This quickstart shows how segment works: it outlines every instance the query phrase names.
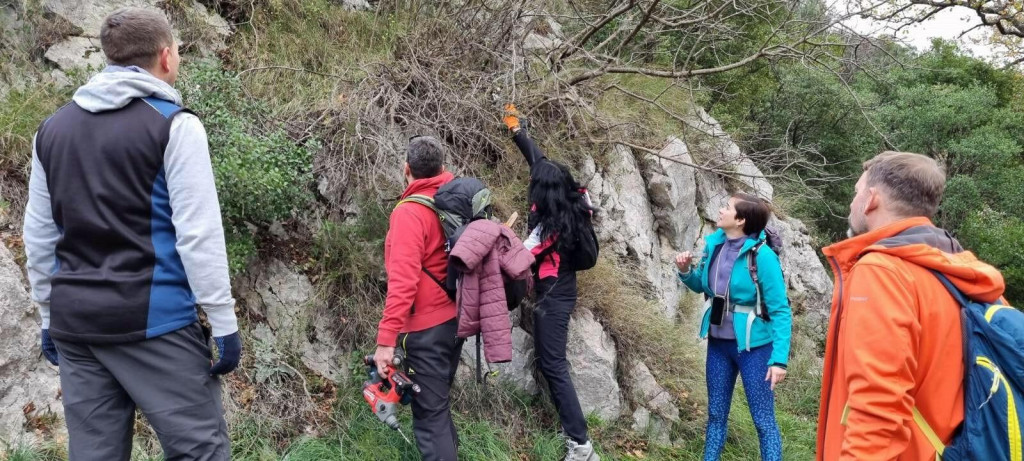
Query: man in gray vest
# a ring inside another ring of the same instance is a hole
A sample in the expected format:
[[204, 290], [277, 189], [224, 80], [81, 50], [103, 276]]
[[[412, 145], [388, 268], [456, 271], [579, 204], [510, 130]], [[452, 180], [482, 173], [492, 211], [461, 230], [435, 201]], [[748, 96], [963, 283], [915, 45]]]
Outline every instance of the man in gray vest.
[[[170, 25], [160, 11], [125, 8], [106, 17], [101, 30], [101, 45], [110, 65], [75, 92], [74, 99], [41, 124], [35, 136], [24, 231], [29, 280], [42, 317], [42, 347], [45, 358], [59, 367], [71, 461], [130, 460], [135, 411], [138, 407], [155, 430], [168, 460], [227, 460], [230, 452], [218, 376], [232, 371], [240, 362], [241, 346], [230, 287], [224, 237], [205, 129], [197, 117], [182, 108], [180, 94], [173, 88], [180, 60]], [[205, 330], [198, 320], [197, 305], [206, 313], [212, 331]], [[219, 359], [213, 364], [209, 336], [216, 341]]]

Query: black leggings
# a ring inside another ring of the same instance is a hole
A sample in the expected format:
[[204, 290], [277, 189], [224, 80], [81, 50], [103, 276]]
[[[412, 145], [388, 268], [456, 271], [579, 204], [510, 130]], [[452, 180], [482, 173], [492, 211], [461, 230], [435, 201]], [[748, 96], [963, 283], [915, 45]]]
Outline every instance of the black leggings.
[[555, 277], [548, 277], [537, 282], [536, 287], [537, 301], [533, 314], [535, 347], [539, 367], [549, 386], [550, 393], [566, 435], [578, 443], [583, 444], [588, 440], [587, 424], [569, 373], [569, 365], [566, 355], [569, 321], [576, 304], [577, 292], [575, 272], [569, 272]]

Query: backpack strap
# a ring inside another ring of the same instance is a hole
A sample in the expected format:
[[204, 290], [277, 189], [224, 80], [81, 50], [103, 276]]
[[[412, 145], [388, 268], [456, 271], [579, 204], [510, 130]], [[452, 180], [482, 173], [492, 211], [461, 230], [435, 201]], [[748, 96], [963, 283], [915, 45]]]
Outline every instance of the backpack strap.
[[747, 256], [747, 264], [750, 275], [754, 283], [759, 287], [759, 283], [757, 267], [757, 261], [756, 257], [759, 250], [765, 243], [764, 241], [761, 241], [756, 244], [748, 251]]
[[[437, 213], [437, 209], [434, 202], [433, 198], [425, 195], [414, 194], [407, 197], [396, 204], [395, 208], [405, 203], [416, 203], [426, 207]], [[451, 297], [451, 295], [444, 281], [438, 279], [435, 275], [428, 271], [425, 267], [421, 267], [421, 271], [437, 284], [443, 291]]]
[[407, 197], [398, 202], [395, 207], [397, 207], [405, 203], [417, 203], [426, 207], [429, 208], [436, 213], [438, 211], [435, 205], [433, 198], [425, 195], [415, 194]]
[[476, 336], [476, 379], [479, 384], [485, 384], [482, 373], [481, 345], [482, 347], [481, 333], [478, 332]]
[[755, 315], [764, 319], [765, 315], [764, 308], [762, 304], [762, 291], [758, 276], [757, 255], [761, 247], [765, 244], [764, 239], [753, 246], [747, 253], [747, 264], [750, 275], [755, 286], [756, 300], [754, 310]]
[[448, 290], [444, 282], [439, 279], [426, 269], [425, 267], [421, 267], [421, 271], [424, 273], [447, 293]]
[[[916, 406], [912, 407], [913, 418], [915, 423], [937, 453], [937, 459], [941, 459], [946, 447], [920, 412]], [[928, 269], [943, 285], [958, 303], [962, 308], [969, 305], [969, 301], [965, 295], [942, 273], [932, 269]], [[968, 351], [967, 346], [966, 332], [964, 332], [964, 345], [965, 363]]]
[[946, 447], [925, 419], [916, 406], [912, 408], [914, 422], [925, 436], [937, 453], [937, 456], [940, 460]]

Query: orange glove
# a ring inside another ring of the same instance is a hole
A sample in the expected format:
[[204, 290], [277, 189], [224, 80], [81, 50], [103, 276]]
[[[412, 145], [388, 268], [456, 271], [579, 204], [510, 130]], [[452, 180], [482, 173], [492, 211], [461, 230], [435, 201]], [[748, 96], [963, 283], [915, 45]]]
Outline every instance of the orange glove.
[[518, 131], [520, 127], [520, 123], [519, 118], [520, 115], [513, 103], [509, 103], [505, 105], [504, 110], [503, 122], [510, 130], [514, 132]]

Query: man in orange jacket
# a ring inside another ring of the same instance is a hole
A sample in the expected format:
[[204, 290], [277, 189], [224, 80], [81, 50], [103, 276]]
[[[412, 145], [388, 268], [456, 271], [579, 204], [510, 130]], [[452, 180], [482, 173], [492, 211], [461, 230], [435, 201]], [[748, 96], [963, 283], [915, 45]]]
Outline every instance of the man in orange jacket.
[[937, 211], [945, 186], [945, 174], [932, 158], [912, 153], [885, 152], [866, 162], [850, 207], [850, 238], [824, 249], [836, 277], [825, 356], [817, 444], [818, 461], [890, 460], [907, 461], [936, 460], [936, 453], [913, 419], [915, 408], [943, 442], [948, 444], [963, 418], [963, 362], [960, 307], [930, 270], [942, 273], [971, 298], [992, 303], [1004, 293], [1004, 280], [998, 271], [964, 250], [947, 231], [934, 227], [930, 220]]
[[[385, 241], [385, 267], [388, 279], [387, 293], [383, 315], [378, 327], [377, 348], [374, 357], [380, 370], [390, 363], [397, 344], [406, 351], [410, 377], [421, 387], [421, 391], [412, 402], [413, 426], [416, 441], [423, 460], [436, 461], [457, 461], [457, 433], [451, 416], [449, 401], [450, 389], [461, 353], [462, 343], [456, 336], [456, 307], [440, 284], [447, 274], [447, 256], [444, 250], [445, 237], [438, 215], [427, 206], [412, 202], [401, 202], [392, 212]], [[453, 175], [443, 169], [444, 148], [440, 141], [430, 136], [420, 136], [410, 139], [404, 171], [407, 187], [401, 198], [417, 195], [433, 197], [439, 188], [453, 179]]]

